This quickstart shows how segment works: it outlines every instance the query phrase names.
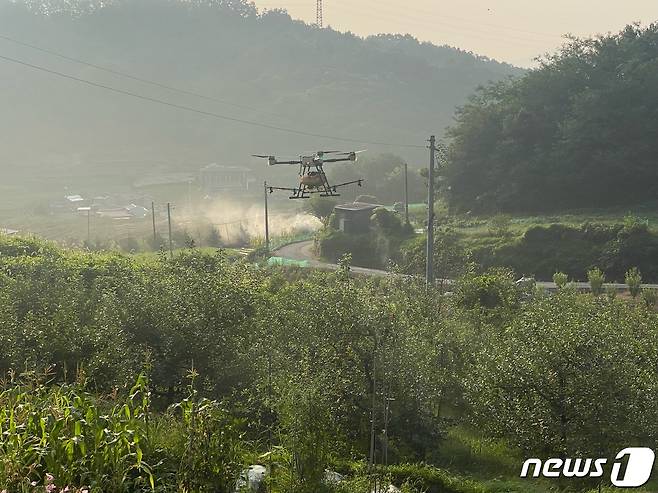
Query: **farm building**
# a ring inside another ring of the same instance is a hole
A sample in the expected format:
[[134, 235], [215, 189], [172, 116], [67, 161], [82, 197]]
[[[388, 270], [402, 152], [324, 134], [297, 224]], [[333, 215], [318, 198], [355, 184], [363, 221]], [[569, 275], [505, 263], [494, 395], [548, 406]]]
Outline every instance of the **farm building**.
[[231, 191], [248, 191], [251, 184], [254, 180], [251, 176], [251, 169], [240, 166], [227, 166], [213, 163], [201, 168], [199, 179], [202, 190], [207, 195], [215, 195], [219, 193]]
[[338, 229], [343, 232], [350, 234], [357, 234], [367, 232], [370, 227], [370, 219], [375, 209], [382, 207], [381, 205], [359, 202], [355, 202], [341, 205], [337, 205], [334, 209], [338, 223]]

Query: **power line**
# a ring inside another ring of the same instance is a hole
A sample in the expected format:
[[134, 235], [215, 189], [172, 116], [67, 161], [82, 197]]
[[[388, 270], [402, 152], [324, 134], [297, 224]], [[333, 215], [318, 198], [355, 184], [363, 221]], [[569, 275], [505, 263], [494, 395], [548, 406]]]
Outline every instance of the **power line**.
[[[413, 10], [425, 16], [429, 15], [433, 15], [441, 19], [452, 19], [458, 21], [466, 22], [468, 26], [478, 25], [478, 26], [515, 31], [522, 33], [554, 39], [561, 38], [562, 35], [554, 32], [550, 33], [546, 31], [538, 31], [523, 29], [506, 25], [475, 21], [471, 18], [449, 15], [442, 12], [438, 13], [435, 9], [424, 9], [414, 6]], [[395, 5], [379, 0], [378, 5], [378, 9], [385, 6], [397, 13], [400, 13], [399, 5]]]
[[[434, 24], [438, 20], [450, 19], [467, 23], [466, 27], [478, 26], [517, 32], [547, 38], [553, 40], [562, 39], [562, 34], [553, 32], [530, 30], [501, 24], [477, 21], [471, 18], [449, 15], [442, 12], [438, 13], [435, 9], [420, 8], [416, 6], [402, 10], [397, 0], [392, 3], [378, 0], [376, 10], [366, 6], [362, 6], [363, 13], [368, 13], [369, 18], [376, 12], [382, 12], [383, 8], [388, 10], [397, 17], [411, 11], [421, 14], [423, 18], [429, 16], [433, 16], [437, 19], [431, 19]], [[259, 5], [274, 6], [285, 5], [279, 8], [286, 8], [286, 6], [291, 4], [298, 7], [307, 5], [307, 0], [264, 0], [258, 2]], [[355, 6], [354, 3], [347, 0], [334, 0], [332, 3], [337, 5], [340, 9], [347, 6]], [[457, 28], [463, 26], [453, 25]]]
[[179, 88], [148, 79], [133, 75], [117, 70], [96, 64], [35, 45], [18, 40], [5, 35], [0, 34], [0, 38], [18, 45], [26, 47], [69, 61], [132, 80], [162, 88], [171, 91], [191, 96], [242, 109], [246, 109], [255, 111], [272, 116], [280, 116], [273, 113], [266, 112], [259, 108], [254, 107], [231, 102], [188, 90]]
[[231, 117], [208, 111], [201, 110], [156, 98], [135, 93], [103, 84], [98, 83], [29, 63], [18, 59], [0, 55], [0, 59], [54, 75], [120, 94], [155, 103], [178, 109], [187, 111], [224, 120], [262, 128], [311, 137], [347, 142], [365, 144], [395, 147], [406, 148], [424, 148], [425, 146], [406, 144], [399, 144], [384, 142], [371, 141], [313, 133], [254, 121]]
[[[527, 45], [527, 42], [546, 43], [550, 40], [554, 43], [562, 38], [560, 34], [525, 30], [503, 25], [479, 23], [469, 19], [439, 14], [434, 10], [423, 10], [416, 7], [410, 10], [401, 11], [389, 4], [378, 2], [376, 10], [344, 0], [335, 0], [336, 8], [366, 15], [371, 18], [387, 21], [394, 21], [398, 23], [402, 21], [423, 27], [440, 27], [463, 34], [469, 34], [474, 37], [489, 41], [493, 39], [510, 44]], [[465, 26], [445, 21], [450, 19], [467, 22]], [[478, 28], [503, 29], [506, 32], [491, 32]], [[422, 13], [421, 17], [414, 15], [410, 12]], [[508, 32], [515, 30], [518, 34]]]
[[[511, 33], [496, 33], [484, 31], [473, 27], [466, 27], [448, 23], [442, 21], [438, 15], [439, 19], [422, 18], [404, 13], [395, 13], [378, 10], [375, 12], [368, 11], [369, 17], [389, 22], [393, 21], [397, 23], [403, 22], [412, 23], [414, 27], [419, 26], [427, 28], [439, 28], [463, 35], [466, 34], [470, 37], [473, 37], [488, 41], [495, 40], [509, 44], [524, 46], [531, 42], [541, 45], [549, 41]], [[343, 4], [340, 8], [357, 13], [366, 13], [367, 9], [353, 4]], [[558, 37], [557, 35], [554, 40], [557, 41]]]

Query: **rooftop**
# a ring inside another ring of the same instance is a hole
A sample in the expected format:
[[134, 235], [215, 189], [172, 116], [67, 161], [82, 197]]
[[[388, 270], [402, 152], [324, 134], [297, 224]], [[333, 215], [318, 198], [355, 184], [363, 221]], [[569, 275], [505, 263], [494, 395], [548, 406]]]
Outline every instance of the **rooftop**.
[[201, 171], [219, 170], [226, 171], [232, 171], [249, 172], [252, 170], [244, 166], [231, 166], [215, 163], [211, 163], [201, 168]]
[[382, 205], [374, 204], [359, 202], [349, 203], [335, 206], [335, 210], [350, 211], [366, 211], [373, 210], [380, 207], [384, 207]]

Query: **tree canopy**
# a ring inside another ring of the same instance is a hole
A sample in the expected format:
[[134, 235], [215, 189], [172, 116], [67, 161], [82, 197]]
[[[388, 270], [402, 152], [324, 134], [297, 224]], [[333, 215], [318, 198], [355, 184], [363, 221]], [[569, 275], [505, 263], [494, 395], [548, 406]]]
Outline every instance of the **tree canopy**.
[[521, 77], [491, 84], [478, 90], [457, 113], [456, 122], [449, 132], [451, 140], [450, 163], [446, 172], [451, 188], [450, 198], [454, 207], [463, 210], [493, 212], [501, 210], [519, 211], [635, 204], [654, 200], [658, 185], [658, 169], [655, 164], [658, 146], [655, 136], [658, 129], [658, 94], [655, 90], [658, 79], [658, 23], [645, 27], [630, 25], [620, 32], [589, 39], [571, 39], [556, 53], [541, 60], [538, 68]]

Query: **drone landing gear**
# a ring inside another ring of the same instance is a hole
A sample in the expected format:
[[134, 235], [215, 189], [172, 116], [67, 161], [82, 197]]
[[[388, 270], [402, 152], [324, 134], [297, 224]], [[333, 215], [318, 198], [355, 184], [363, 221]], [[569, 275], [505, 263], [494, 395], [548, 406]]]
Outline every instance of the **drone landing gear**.
[[320, 188], [313, 188], [305, 186], [298, 189], [294, 189], [292, 195], [288, 198], [293, 199], [306, 199], [310, 198], [312, 194], [318, 194], [322, 197], [340, 197], [340, 195], [336, 190], [334, 186], [324, 186]]
[[321, 197], [339, 197], [342, 195], [337, 192], [337, 188], [353, 184], [357, 184], [360, 188], [362, 185], [363, 179], [353, 181], [336, 185], [331, 185], [322, 174], [323, 178], [323, 183], [319, 186], [311, 186], [304, 184], [297, 188], [277, 187], [267, 186], [267, 192], [272, 193], [276, 190], [283, 190], [293, 193], [289, 197], [289, 199], [306, 199], [310, 198], [312, 194], [320, 194]]

